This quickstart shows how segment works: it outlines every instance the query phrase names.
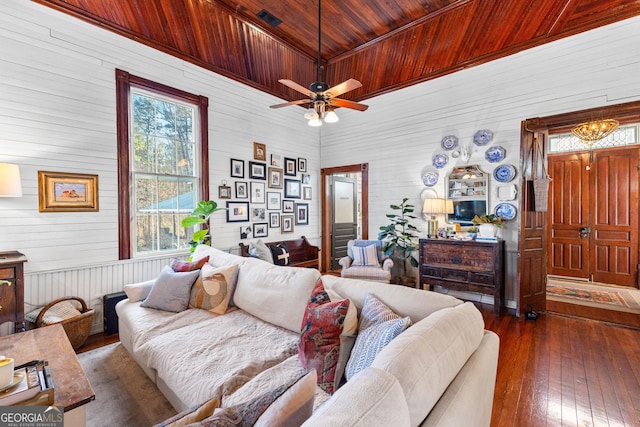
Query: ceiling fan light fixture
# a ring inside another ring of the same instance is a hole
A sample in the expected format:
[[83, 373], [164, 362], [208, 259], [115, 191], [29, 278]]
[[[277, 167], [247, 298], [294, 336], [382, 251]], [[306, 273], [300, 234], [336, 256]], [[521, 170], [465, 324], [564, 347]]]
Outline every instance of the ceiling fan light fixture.
[[309, 126], [316, 127], [322, 126], [322, 122], [319, 117], [315, 117], [317, 118], [312, 118], [308, 123]]
[[315, 119], [319, 118], [318, 114], [316, 113], [314, 109], [310, 107], [304, 115], [304, 118], [308, 120]]
[[339, 121], [339, 117], [338, 116], [333, 109], [329, 109], [326, 113], [324, 117], [324, 121], [327, 123], [335, 123]]

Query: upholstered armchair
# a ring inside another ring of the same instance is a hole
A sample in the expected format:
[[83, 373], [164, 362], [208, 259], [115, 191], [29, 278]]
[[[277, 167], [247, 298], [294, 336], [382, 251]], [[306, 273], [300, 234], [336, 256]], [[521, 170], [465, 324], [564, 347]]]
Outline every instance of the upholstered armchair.
[[349, 240], [347, 244], [347, 255], [339, 260], [339, 263], [342, 267], [341, 276], [347, 278], [352, 278], [369, 280], [390, 283], [391, 277], [391, 269], [393, 266], [393, 261], [389, 258], [385, 256], [382, 250], [382, 242], [379, 240]]

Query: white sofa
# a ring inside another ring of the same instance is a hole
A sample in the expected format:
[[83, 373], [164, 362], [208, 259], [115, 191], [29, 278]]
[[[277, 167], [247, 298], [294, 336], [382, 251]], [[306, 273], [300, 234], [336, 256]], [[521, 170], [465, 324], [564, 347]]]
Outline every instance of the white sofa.
[[[366, 295], [372, 293], [400, 316], [411, 318], [413, 325], [399, 335], [378, 353], [371, 366], [350, 379], [331, 396], [316, 391], [316, 407], [304, 426], [402, 426], [490, 426], [491, 413], [497, 367], [499, 340], [496, 334], [485, 330], [481, 314], [474, 305], [446, 295], [399, 286], [331, 276], [321, 276], [325, 287], [351, 300], [360, 311]], [[141, 307], [139, 301], [123, 300], [118, 305], [120, 341], [178, 412], [203, 403], [215, 395], [230, 396], [260, 373], [286, 364], [297, 363], [297, 343], [306, 306], [320, 273], [314, 269], [275, 266], [257, 259], [240, 257], [206, 246], [199, 246], [194, 253], [194, 260], [208, 256], [212, 266], [239, 265], [233, 304], [238, 308], [220, 316], [201, 309], [189, 309], [176, 313]]]

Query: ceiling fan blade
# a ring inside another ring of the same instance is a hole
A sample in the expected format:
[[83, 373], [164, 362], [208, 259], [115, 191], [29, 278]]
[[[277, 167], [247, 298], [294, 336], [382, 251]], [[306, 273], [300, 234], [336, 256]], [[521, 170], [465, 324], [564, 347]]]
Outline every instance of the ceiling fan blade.
[[353, 79], [349, 79], [335, 86], [328, 89], [325, 93], [328, 97], [335, 97], [347, 92], [358, 88], [363, 85], [357, 80]]
[[286, 103], [271, 105], [270, 108], [280, 108], [293, 105], [297, 105], [314, 102], [310, 99], [303, 99], [301, 100], [291, 101]]
[[342, 107], [356, 110], [361, 111], [365, 111], [368, 109], [368, 105], [362, 104], [352, 101], [336, 98], [332, 98], [328, 100], [329, 104], [336, 107]]
[[285, 79], [280, 79], [279, 82], [307, 96], [311, 96], [312, 92], [307, 88], [306, 88], [291, 80]]

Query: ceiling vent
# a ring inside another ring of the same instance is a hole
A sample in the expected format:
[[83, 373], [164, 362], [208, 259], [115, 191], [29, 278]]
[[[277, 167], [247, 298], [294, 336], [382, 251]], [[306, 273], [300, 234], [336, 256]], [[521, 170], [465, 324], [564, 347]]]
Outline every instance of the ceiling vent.
[[277, 27], [282, 21], [275, 16], [266, 10], [264, 9], [257, 13], [258, 17], [273, 27]]

